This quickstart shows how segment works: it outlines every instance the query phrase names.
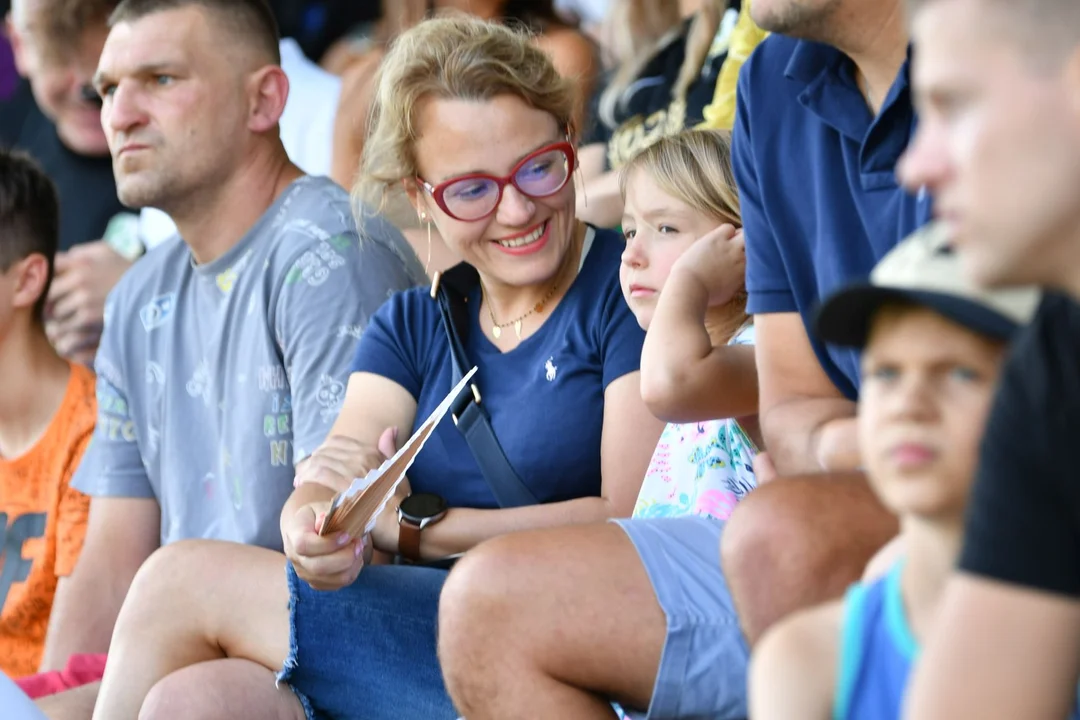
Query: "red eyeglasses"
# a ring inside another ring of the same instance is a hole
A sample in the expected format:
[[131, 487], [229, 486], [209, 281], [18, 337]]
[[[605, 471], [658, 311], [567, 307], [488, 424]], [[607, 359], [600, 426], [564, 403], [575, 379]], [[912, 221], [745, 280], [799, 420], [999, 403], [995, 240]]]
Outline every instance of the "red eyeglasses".
[[570, 178], [576, 163], [574, 147], [568, 142], [562, 141], [538, 149], [521, 160], [512, 170], [508, 176], [500, 177], [478, 173], [452, 178], [435, 186], [418, 177], [417, 181], [433, 198], [441, 210], [451, 217], [460, 221], [477, 221], [492, 215], [498, 207], [507, 184], [512, 185], [525, 196], [532, 198], [541, 198], [551, 196], [563, 189]]

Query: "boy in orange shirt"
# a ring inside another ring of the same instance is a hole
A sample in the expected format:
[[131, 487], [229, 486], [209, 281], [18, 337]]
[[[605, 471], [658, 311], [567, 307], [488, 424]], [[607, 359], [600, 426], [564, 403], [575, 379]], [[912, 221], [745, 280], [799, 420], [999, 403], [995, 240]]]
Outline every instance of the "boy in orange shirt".
[[49, 344], [43, 322], [45, 300], [52, 275], [59, 234], [58, 199], [53, 184], [30, 158], [0, 149], [0, 671], [14, 678], [61, 666], [67, 661], [68, 644], [77, 641], [75, 601], [57, 590], [60, 578], [70, 573], [80, 552], [88, 518], [89, 498], [69, 487], [69, 482], [90, 439], [95, 421], [94, 375], [87, 369], [64, 361]]

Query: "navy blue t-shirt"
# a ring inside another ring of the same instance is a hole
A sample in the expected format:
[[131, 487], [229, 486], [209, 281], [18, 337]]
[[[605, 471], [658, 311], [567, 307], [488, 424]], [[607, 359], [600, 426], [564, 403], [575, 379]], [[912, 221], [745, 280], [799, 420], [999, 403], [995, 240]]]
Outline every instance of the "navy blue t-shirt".
[[797, 312], [802, 316], [817, 357], [831, 380], [846, 397], [856, 399], [859, 386], [858, 353], [851, 349], [824, 345], [811, 333], [811, 318], [820, 299], [853, 280], [865, 279], [884, 254], [930, 218], [930, 200], [909, 194], [898, 185], [893, 169], [914, 131], [915, 117], [910, 98], [908, 63], [902, 67], [876, 119], [856, 85], [854, 63], [831, 46], [772, 35], [757, 48], [740, 72], [733, 142], [733, 162], [739, 188], [747, 251], [748, 311], [753, 314]]
[[56, 186], [60, 204], [60, 232], [58, 249], [64, 251], [76, 245], [101, 239], [111, 219], [126, 209], [118, 198], [110, 155], [90, 157], [73, 152], [61, 142], [55, 126], [36, 105], [28, 82], [21, 81], [10, 98], [0, 101], [0, 147], [24, 151], [37, 161]]
[[[472, 363], [478, 367], [477, 380], [482, 400], [495, 433], [513, 469], [542, 503], [599, 495], [601, 487], [600, 450], [604, 411], [604, 391], [612, 381], [639, 369], [644, 334], [622, 297], [618, 274], [623, 242], [617, 232], [596, 230], [576, 280], [539, 330], [510, 352], [500, 352], [483, 334], [477, 314], [481, 299], [478, 288], [469, 299], [471, 324], [466, 350]], [[359, 343], [352, 371], [369, 372], [392, 380], [408, 390], [418, 402], [415, 426], [423, 421], [452, 387], [450, 351], [440, 320], [437, 303], [431, 299], [428, 288], [416, 288], [393, 295], [372, 318]], [[407, 474], [414, 492], [434, 492], [446, 498], [452, 507], [491, 508], [499, 507], [461, 434], [450, 420], [440, 423]]]

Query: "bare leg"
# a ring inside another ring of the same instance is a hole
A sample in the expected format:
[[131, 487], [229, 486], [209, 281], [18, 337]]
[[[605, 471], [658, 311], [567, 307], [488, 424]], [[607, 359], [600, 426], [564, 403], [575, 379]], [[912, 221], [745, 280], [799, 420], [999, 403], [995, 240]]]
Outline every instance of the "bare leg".
[[304, 720], [304, 711], [298, 699], [287, 686], [275, 687], [274, 673], [261, 665], [245, 660], [229, 659], [200, 663], [175, 672], [160, 681], [150, 690], [139, 715], [139, 720], [174, 720], [179, 717], [188, 720]]
[[626, 534], [618, 526], [603, 524], [515, 534], [488, 541], [468, 554], [452, 572], [443, 590], [440, 605], [440, 658], [449, 691], [459, 711], [470, 720], [525, 718], [615, 718], [607, 698], [614, 698], [636, 707], [648, 707], [666, 636], [666, 621], [638, 555]]
[[283, 555], [266, 550], [238, 544], [207, 541], [189, 541], [169, 545], [152, 555], [137, 573], [117, 621], [101, 691], [93, 718], [97, 720], [135, 720], [151, 688], [167, 676], [187, 666], [228, 657], [246, 659], [271, 669], [280, 668], [289, 652], [289, 599]]
[[839, 597], [850, 583], [857, 581], [874, 553], [899, 532], [897, 520], [876, 499], [861, 473], [778, 478], [758, 488], [737, 506], [727, 524], [721, 543], [722, 563], [746, 638], [752, 645], [774, 623], [793, 611]]
[[36, 701], [36, 707], [51, 720], [91, 720], [101, 683], [93, 683], [60, 693], [44, 697]]

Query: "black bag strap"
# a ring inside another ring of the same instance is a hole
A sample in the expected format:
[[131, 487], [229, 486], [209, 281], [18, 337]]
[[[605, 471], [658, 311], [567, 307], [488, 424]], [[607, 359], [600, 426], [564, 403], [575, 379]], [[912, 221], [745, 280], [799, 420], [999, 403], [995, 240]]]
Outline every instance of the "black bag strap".
[[[483, 475], [500, 506], [506, 508], [540, 504], [537, 499], [516, 473], [506, 457], [491, 427], [490, 420], [481, 404], [481, 396], [474, 380], [453, 402], [450, 411], [456, 426], [466, 441]], [[431, 295], [438, 300], [441, 319], [450, 347], [452, 368], [451, 384], [456, 385], [472, 367], [465, 350], [470, 320], [466, 301], [468, 296], [479, 284], [479, 275], [473, 267], [464, 262], [435, 276]]]

